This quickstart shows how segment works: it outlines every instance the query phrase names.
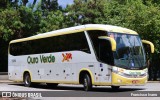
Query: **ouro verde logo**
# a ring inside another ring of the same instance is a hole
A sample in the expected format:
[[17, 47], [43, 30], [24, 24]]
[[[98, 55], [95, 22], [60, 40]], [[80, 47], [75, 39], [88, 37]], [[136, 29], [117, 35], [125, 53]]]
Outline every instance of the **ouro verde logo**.
[[27, 59], [28, 64], [32, 64], [43, 63], [54, 63], [55, 61], [55, 55], [54, 57], [51, 53], [49, 56], [39, 55], [41, 56], [37, 57], [28, 56]]

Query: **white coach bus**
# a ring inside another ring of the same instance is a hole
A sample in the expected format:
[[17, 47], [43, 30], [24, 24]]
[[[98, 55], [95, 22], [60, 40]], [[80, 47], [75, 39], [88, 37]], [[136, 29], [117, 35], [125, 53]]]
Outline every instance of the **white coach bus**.
[[[144, 85], [147, 81], [147, 74], [148, 70], [147, 67], [147, 63], [144, 48], [142, 42], [139, 36], [135, 31], [117, 26], [96, 24], [89, 24], [68, 28], [62, 29], [41, 34], [40, 34], [26, 38], [19, 39], [11, 41], [9, 45], [8, 64], [8, 69], [9, 79], [18, 82], [24, 82], [24, 85], [28, 87], [36, 83], [45, 83], [50, 86], [56, 86], [59, 84], [83, 84], [85, 91], [91, 90], [93, 85], [99, 86], [103, 85], [106, 86], [110, 86], [114, 89], [118, 89], [120, 86], [129, 85]], [[145, 44], [149, 45], [150, 49], [149, 49], [153, 54], [154, 50], [154, 46], [150, 41], [142, 40]]]

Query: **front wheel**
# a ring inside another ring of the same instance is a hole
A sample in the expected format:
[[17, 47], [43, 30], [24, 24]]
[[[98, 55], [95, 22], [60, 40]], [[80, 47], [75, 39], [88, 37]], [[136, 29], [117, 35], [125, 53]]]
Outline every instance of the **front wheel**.
[[24, 76], [24, 84], [26, 87], [30, 87], [31, 85], [31, 78], [29, 73], [26, 73]]
[[92, 84], [90, 76], [87, 74], [86, 73], [83, 79], [83, 84], [85, 92], [86, 91], [90, 91], [92, 88]]

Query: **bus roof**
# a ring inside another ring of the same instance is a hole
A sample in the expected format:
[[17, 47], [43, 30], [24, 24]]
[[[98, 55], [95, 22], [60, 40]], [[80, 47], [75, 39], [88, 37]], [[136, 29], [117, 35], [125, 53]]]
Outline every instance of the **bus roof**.
[[134, 31], [129, 29], [117, 26], [110, 25], [96, 24], [85, 24], [87, 25], [83, 25], [67, 28], [61, 29], [48, 32], [44, 33], [40, 33], [40, 34], [25, 38], [13, 40], [9, 43], [14, 43], [19, 42], [31, 40], [43, 38], [54, 36], [62, 35], [67, 34], [71, 34], [77, 32], [85, 31], [90, 30], [101, 30], [109, 32], [116, 32], [120, 33], [124, 34], [122, 33], [129, 34], [133, 34], [137, 35], [137, 32]]

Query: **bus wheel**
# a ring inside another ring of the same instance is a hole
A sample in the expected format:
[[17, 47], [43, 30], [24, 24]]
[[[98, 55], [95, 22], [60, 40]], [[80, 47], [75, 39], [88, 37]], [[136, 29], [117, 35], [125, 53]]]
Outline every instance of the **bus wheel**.
[[48, 87], [57, 87], [58, 83], [46, 83]]
[[90, 76], [87, 74], [86, 73], [83, 79], [83, 84], [85, 92], [86, 91], [90, 91], [92, 88], [92, 84]]
[[27, 72], [24, 76], [24, 84], [26, 87], [30, 87], [31, 85], [31, 80], [29, 72], [28, 74]]
[[118, 90], [120, 87], [121, 86], [111, 86], [113, 90]]

